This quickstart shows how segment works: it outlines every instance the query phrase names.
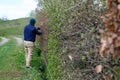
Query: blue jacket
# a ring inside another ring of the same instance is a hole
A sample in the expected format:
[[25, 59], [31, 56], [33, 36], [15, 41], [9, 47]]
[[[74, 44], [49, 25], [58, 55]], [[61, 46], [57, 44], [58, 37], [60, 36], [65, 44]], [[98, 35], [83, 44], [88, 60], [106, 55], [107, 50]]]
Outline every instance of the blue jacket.
[[36, 36], [36, 34], [41, 35], [42, 33], [38, 31], [40, 28], [36, 28], [32, 25], [30, 24], [26, 26], [25, 25], [24, 32], [24, 40], [26, 41], [30, 41], [35, 42]]

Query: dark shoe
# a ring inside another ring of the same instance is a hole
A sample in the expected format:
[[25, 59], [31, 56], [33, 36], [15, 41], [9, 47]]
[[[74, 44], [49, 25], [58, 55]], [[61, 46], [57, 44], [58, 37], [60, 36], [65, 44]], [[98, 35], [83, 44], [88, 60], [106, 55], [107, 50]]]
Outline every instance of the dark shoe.
[[43, 65], [42, 64], [39, 68], [39, 69], [41, 72], [45, 72], [45, 68], [47, 68]]
[[39, 48], [37, 52], [39, 58], [41, 56], [41, 52], [42, 52]]
[[27, 69], [31, 68], [31, 66], [26, 66]]

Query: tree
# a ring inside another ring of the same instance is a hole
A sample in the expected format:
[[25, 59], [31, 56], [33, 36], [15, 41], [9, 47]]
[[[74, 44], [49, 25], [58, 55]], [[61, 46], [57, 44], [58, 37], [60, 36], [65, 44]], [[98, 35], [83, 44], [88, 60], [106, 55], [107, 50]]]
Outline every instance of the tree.
[[31, 18], [35, 18], [36, 13], [35, 10], [32, 10], [29, 15]]

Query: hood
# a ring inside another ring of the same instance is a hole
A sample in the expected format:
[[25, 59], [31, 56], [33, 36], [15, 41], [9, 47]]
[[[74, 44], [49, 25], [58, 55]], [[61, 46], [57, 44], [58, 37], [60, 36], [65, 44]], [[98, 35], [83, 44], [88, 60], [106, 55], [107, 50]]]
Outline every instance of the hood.
[[31, 20], [30, 18], [30, 25], [34, 26], [36, 22], [36, 20], [32, 18]]

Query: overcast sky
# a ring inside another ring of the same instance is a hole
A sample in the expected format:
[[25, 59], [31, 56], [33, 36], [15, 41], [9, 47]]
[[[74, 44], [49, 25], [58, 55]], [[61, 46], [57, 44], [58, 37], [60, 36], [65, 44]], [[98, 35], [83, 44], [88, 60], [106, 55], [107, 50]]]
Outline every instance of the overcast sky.
[[0, 0], [0, 18], [5, 17], [7, 17], [7, 19], [15, 19], [24, 17], [28, 17], [30, 12], [32, 11], [30, 10], [34, 10], [36, 6], [37, 2], [34, 0]]

